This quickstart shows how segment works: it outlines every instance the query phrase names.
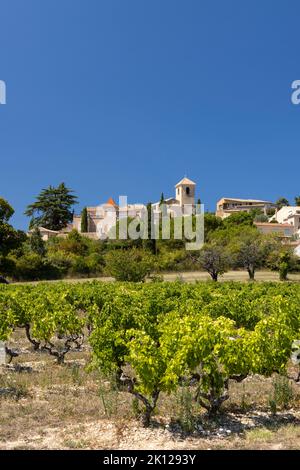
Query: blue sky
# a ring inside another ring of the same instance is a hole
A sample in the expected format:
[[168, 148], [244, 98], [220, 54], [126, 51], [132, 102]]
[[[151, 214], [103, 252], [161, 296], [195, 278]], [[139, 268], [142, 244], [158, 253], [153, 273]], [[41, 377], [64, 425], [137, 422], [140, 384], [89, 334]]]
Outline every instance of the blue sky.
[[263, 198], [273, 200], [283, 195], [291, 199], [300, 193], [299, 163], [300, 149], [300, 107], [291, 104], [291, 82], [300, 78], [299, 37], [300, 2], [290, 0], [47, 0], [0, 0], [0, 80], [5, 80], [7, 87], [7, 105], [0, 105], [0, 196], [7, 198], [16, 210], [12, 223], [19, 228], [26, 228], [28, 220], [22, 213], [43, 187], [64, 182], [75, 191], [80, 201], [77, 211], [84, 205], [94, 205], [125, 193], [131, 202], [145, 202], [158, 200], [162, 191], [167, 196], [173, 195], [174, 184], [186, 174], [197, 183], [197, 194], [209, 210], [214, 210], [216, 201], [222, 196]]

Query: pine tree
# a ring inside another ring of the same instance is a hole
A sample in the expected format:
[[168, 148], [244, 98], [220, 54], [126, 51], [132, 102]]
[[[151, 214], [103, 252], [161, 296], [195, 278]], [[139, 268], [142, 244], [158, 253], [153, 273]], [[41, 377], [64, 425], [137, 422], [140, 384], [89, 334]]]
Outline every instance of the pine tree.
[[278, 210], [279, 210], [283, 207], [285, 206], [289, 206], [289, 202], [286, 198], [282, 197], [281, 197], [275, 202], [277, 203], [275, 203]]
[[50, 186], [47, 188], [42, 190], [40, 194], [37, 196], [36, 201], [28, 206], [24, 214], [32, 218], [32, 226], [42, 226], [48, 229], [58, 231], [64, 228], [73, 218], [72, 206], [77, 202], [77, 197], [72, 194], [73, 191], [67, 188], [63, 182], [57, 187]]
[[87, 209], [88, 208], [84, 207], [81, 214], [81, 232], [83, 233], [87, 233], [88, 231], [88, 214]]

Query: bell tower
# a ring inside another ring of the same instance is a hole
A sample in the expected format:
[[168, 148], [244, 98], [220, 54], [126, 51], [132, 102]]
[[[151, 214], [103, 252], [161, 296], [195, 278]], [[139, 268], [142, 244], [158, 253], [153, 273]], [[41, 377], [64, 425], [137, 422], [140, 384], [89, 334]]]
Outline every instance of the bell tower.
[[176, 200], [178, 200], [180, 206], [182, 207], [185, 205], [194, 205], [195, 203], [195, 191], [196, 185], [193, 181], [186, 177], [185, 177], [175, 185], [175, 192], [176, 190], [175, 196]]

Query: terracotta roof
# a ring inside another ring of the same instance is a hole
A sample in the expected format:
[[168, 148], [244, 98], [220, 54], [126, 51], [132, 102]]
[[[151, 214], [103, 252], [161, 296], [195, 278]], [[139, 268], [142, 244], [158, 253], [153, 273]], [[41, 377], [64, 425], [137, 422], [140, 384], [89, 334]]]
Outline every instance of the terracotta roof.
[[190, 178], [185, 177], [174, 186], [176, 187], [182, 184], [196, 185], [196, 183], [189, 179]]
[[105, 204], [111, 205], [115, 207], [119, 207], [118, 206], [115, 201], [114, 201], [112, 197], [111, 196]]

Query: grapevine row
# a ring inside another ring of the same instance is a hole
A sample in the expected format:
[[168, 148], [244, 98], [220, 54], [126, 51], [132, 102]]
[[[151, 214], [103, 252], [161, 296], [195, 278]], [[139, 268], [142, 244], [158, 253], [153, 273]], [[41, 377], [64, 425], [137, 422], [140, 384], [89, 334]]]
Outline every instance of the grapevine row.
[[270, 376], [273, 372], [284, 373], [291, 355], [293, 341], [299, 339], [300, 321], [300, 286], [293, 284], [279, 285], [275, 283], [253, 284], [226, 283], [218, 285], [208, 283], [188, 284], [159, 282], [144, 284], [90, 282], [79, 284], [40, 284], [36, 286], [7, 286], [0, 288], [0, 340], [8, 342], [15, 328], [23, 328], [34, 350], [46, 351], [56, 357], [58, 363], [63, 363], [66, 354], [71, 350], [80, 348], [86, 336], [92, 349], [90, 367], [99, 369], [105, 374], [114, 378], [119, 388], [128, 392], [141, 403], [143, 423], [147, 426], [161, 393], [171, 393], [179, 387], [188, 386], [193, 388], [195, 400], [212, 415], [218, 412], [222, 404], [229, 396], [229, 384], [231, 380], [242, 381], [252, 373]]

